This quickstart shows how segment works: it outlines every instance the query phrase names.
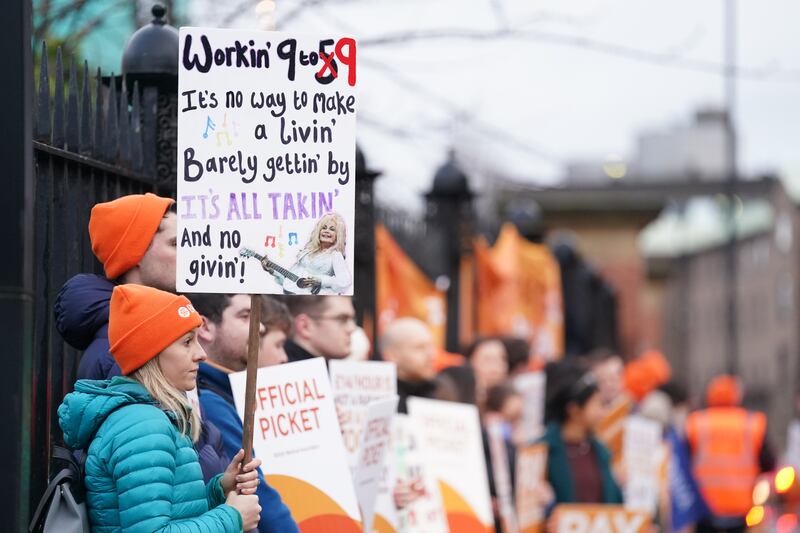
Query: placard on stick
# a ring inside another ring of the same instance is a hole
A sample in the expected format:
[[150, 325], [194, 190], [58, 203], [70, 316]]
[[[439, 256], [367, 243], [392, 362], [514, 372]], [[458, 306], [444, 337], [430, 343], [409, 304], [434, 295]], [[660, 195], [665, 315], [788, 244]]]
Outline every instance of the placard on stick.
[[[279, 492], [303, 533], [361, 533], [359, 508], [343, 444], [325, 363], [321, 357], [303, 361], [259, 369], [257, 377], [254, 446], [256, 456], [262, 459], [267, 482]], [[244, 416], [245, 382], [245, 371], [229, 375], [236, 406], [240, 416]]]
[[393, 420], [397, 410], [398, 396], [394, 396], [374, 401], [368, 405], [366, 415], [363, 421], [357, 464], [353, 471], [353, 478], [362, 514], [363, 533], [372, 533], [376, 514], [376, 505], [380, 487], [384, 480], [385, 465], [387, 458], [393, 462], [393, 453], [389, 453], [392, 442], [392, 436]]
[[273, 294], [352, 294], [355, 170], [356, 57], [358, 48], [353, 38], [330, 35], [312, 36], [285, 33], [186, 27], [180, 29], [178, 116], [178, 220], [177, 291], [194, 292]]
[[356, 465], [362, 430], [368, 404], [376, 400], [389, 398], [397, 394], [396, 367], [393, 363], [374, 361], [362, 361], [330, 360], [329, 365], [330, 379], [335, 401], [339, 415], [343, 438], [351, 465]]
[[434, 476], [438, 479], [450, 531], [465, 533], [484, 533], [494, 526], [494, 522], [478, 411], [476, 406], [458, 403], [411, 397], [407, 400], [411, 422], [417, 425], [421, 440], [420, 447]]
[[497, 506], [502, 524], [503, 533], [520, 533], [513, 494], [509, 451], [506, 442], [503, 426], [503, 421], [499, 416], [487, 417], [485, 426], [487, 434], [495, 488], [496, 492]]
[[520, 533], [539, 533], [544, 530], [545, 510], [541, 496], [542, 486], [545, 482], [548, 451], [546, 444], [540, 443], [518, 448], [516, 458], [516, 474], [515, 478], [516, 494], [516, 507]]
[[[330, 360], [329, 365], [330, 378], [339, 417], [345, 447], [353, 471], [357, 468], [359, 456], [358, 452], [362, 438], [367, 406], [377, 400], [395, 397], [397, 390], [396, 367], [393, 363], [373, 361], [360, 361]], [[382, 533], [394, 533], [398, 527], [398, 518], [394, 503], [393, 490], [396, 479], [394, 453], [391, 453], [383, 465], [381, 481], [377, 488], [377, 495], [374, 505], [374, 528]], [[364, 504], [359, 497], [363, 513]]]

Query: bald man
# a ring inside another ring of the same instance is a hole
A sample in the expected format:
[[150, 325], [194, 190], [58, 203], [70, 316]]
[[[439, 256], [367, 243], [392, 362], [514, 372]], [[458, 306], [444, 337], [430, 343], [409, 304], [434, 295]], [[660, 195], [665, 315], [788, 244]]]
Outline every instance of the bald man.
[[379, 345], [384, 360], [395, 363], [397, 367], [398, 393], [400, 400], [398, 406], [399, 413], [407, 413], [407, 397], [412, 396], [432, 398], [436, 390], [435, 382], [436, 372], [433, 364], [435, 349], [431, 333], [426, 323], [414, 318], [400, 318], [391, 323], [380, 338]]

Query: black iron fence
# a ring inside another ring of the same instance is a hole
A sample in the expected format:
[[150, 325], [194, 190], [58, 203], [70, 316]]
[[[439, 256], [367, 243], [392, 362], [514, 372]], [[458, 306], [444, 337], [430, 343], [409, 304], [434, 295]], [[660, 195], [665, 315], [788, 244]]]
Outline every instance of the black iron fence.
[[57, 407], [74, 384], [80, 353], [64, 342], [55, 328], [53, 312], [54, 300], [61, 286], [73, 275], [83, 272], [103, 273], [92, 252], [87, 228], [92, 205], [124, 195], [151, 191], [168, 196], [174, 195], [174, 181], [158, 180], [157, 145], [159, 118], [158, 94], [153, 90], [141, 91], [136, 83], [129, 86], [121, 77], [103, 77], [99, 69], [92, 77], [86, 64], [79, 71], [73, 61], [66, 70], [62, 63], [61, 50], [57, 51], [52, 83], [44, 44], [34, 109], [35, 250], [35, 308], [31, 395], [30, 458], [30, 500], [36, 500], [42, 493], [49, 475], [49, 456], [53, 443], [61, 439], [57, 416]]

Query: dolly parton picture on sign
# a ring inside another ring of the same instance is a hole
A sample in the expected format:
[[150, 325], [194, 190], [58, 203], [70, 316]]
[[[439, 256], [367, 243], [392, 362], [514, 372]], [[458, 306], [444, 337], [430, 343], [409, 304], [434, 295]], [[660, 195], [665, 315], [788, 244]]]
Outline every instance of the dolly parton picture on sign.
[[356, 41], [350, 37], [188, 27], [180, 29], [178, 127], [178, 291], [269, 294], [352, 294], [354, 211], [355, 185]]

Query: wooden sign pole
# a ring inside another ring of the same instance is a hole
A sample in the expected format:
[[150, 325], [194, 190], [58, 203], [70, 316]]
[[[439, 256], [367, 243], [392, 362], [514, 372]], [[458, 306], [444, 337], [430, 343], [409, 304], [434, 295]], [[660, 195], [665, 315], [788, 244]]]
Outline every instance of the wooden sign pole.
[[258, 364], [258, 356], [260, 343], [261, 311], [261, 296], [253, 294], [251, 300], [248, 345], [248, 351], [246, 383], [244, 421], [242, 447], [244, 451], [244, 457], [243, 464], [247, 464], [252, 460], [254, 421]]

